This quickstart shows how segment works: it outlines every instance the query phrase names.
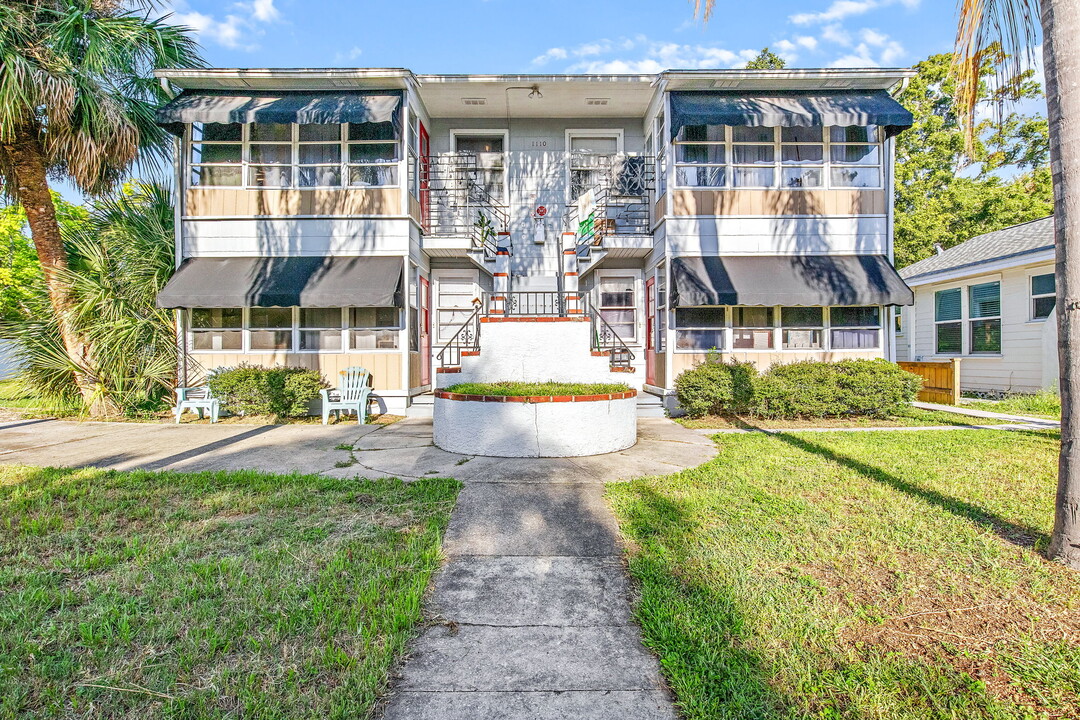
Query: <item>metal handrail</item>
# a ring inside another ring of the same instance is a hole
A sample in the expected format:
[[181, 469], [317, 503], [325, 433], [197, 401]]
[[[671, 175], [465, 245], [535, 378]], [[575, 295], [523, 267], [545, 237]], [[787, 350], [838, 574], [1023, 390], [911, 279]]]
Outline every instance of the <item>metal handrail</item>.
[[442, 368], [457, 367], [461, 364], [461, 351], [479, 351], [480, 327], [479, 317], [484, 310], [484, 302], [477, 302], [473, 312], [437, 354], [436, 358]]
[[503, 232], [508, 228], [509, 218], [503, 205], [497, 202], [478, 179], [479, 169], [476, 156], [469, 152], [426, 156], [422, 165], [426, 174], [424, 179], [427, 187], [429, 212], [427, 233], [433, 236], [454, 236], [470, 238], [473, 247], [484, 251], [489, 257], [495, 255], [497, 244], [495, 239], [486, 234], [478, 223], [481, 216], [487, 220], [494, 233]]
[[[631, 367], [631, 363], [635, 358], [635, 354], [599, 312], [590, 310], [589, 314], [592, 320], [592, 330], [593, 350], [600, 352], [610, 352], [610, 367]], [[603, 342], [605, 334], [611, 340], [607, 343]], [[599, 324], [603, 325], [603, 330], [598, 329]]]
[[[578, 218], [577, 198], [570, 204], [565, 215], [566, 230], [576, 233], [578, 250], [587, 252], [590, 247], [599, 244], [606, 234], [648, 234], [650, 225], [650, 200], [655, 184], [655, 158], [641, 155], [596, 157], [597, 167], [602, 172], [593, 187], [585, 192], [593, 192], [593, 211], [585, 218]], [[629, 169], [636, 168], [636, 174]]]
[[[568, 317], [571, 295], [576, 302], [579, 308], [584, 312], [587, 305], [587, 296], [582, 293], [571, 293], [560, 291], [511, 291], [505, 294], [505, 301], [503, 307], [504, 314], [508, 316], [547, 317]], [[485, 295], [485, 303], [488, 304], [488, 297]]]

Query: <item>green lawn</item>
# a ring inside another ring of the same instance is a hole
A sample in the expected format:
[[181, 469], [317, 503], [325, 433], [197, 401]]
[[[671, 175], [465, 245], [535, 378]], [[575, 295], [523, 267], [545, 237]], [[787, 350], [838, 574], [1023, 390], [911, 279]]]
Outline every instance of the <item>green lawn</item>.
[[916, 433], [856, 433], [717, 436], [721, 456], [703, 466], [673, 475], [608, 486], [608, 494], [630, 547], [629, 569], [641, 587], [635, 611], [648, 645], [656, 650], [686, 718], [862, 718], [878, 720], [938, 718], [1080, 718], [1080, 575], [1041, 557], [1051, 527], [1058, 442], [1056, 432], [958, 431]]
[[625, 392], [631, 390], [628, 385], [620, 383], [564, 383], [552, 381], [532, 383], [509, 381], [490, 383], [460, 383], [444, 388], [447, 392], [465, 394], [503, 396], [547, 396], [570, 395], [593, 395]]
[[896, 415], [885, 418], [859, 417], [839, 418], [772, 419], [747, 416], [707, 416], [699, 418], [680, 417], [675, 421], [691, 429], [723, 429], [742, 428], [789, 429], [827, 427], [836, 428], [941, 426], [1003, 424], [1008, 421], [967, 416], [941, 411], [931, 411], [910, 407]]
[[187, 474], [0, 467], [0, 717], [364, 718], [386, 686], [388, 675], [419, 620], [422, 595], [439, 561], [441, 538], [460, 485], [449, 479], [425, 479], [410, 483], [242, 473]]
[[1057, 393], [1047, 392], [1041, 392], [1036, 394], [1014, 395], [1005, 398], [999, 401], [983, 401], [971, 399], [964, 399], [961, 407], [1004, 413], [1027, 415], [1059, 419], [1061, 415], [1061, 402], [1060, 397]]
[[37, 409], [41, 407], [42, 403], [40, 399], [20, 387], [19, 383], [15, 380], [0, 380], [0, 407], [18, 409]]

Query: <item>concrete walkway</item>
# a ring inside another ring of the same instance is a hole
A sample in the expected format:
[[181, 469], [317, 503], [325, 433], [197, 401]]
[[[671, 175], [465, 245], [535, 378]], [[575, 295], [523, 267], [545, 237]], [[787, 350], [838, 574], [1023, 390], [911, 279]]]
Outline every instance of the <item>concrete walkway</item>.
[[713, 441], [662, 418], [639, 419], [639, 443], [626, 451], [596, 457], [561, 459], [510, 459], [462, 456], [444, 452], [431, 444], [431, 420], [416, 418], [389, 426], [319, 425], [270, 426], [104, 423], [25, 420], [0, 424], [0, 463], [191, 471], [253, 469], [274, 472], [298, 471], [348, 477], [454, 477], [464, 482], [443, 546], [449, 560], [437, 577], [424, 612], [431, 621], [412, 647], [383, 714], [387, 720], [480, 718], [674, 720], [676, 714], [655, 658], [641, 643], [639, 630], [633, 623], [616, 522], [603, 497], [603, 483], [648, 474], [666, 474], [704, 463], [717, 453]]

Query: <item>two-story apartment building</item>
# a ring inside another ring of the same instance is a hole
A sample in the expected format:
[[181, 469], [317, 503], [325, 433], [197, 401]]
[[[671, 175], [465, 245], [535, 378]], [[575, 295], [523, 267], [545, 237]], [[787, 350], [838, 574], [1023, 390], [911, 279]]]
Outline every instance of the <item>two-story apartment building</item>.
[[905, 70], [676, 70], [653, 75], [418, 75], [404, 69], [214, 69], [160, 71], [159, 78], [177, 93], [158, 117], [178, 138], [177, 272], [158, 302], [177, 311], [183, 342], [182, 378], [191, 384], [208, 369], [246, 363], [319, 367], [331, 380], [339, 369], [359, 364], [371, 371], [376, 392], [390, 410], [402, 411], [471, 353], [483, 350], [480, 319], [492, 314], [543, 317], [579, 312], [593, 319], [593, 352], [604, 353], [632, 384], [662, 396], [680, 372], [715, 351], [766, 365], [808, 358], [892, 357], [893, 341], [887, 306], [910, 303], [913, 295], [892, 268], [892, 137], [913, 121], [893, 97], [910, 73]]

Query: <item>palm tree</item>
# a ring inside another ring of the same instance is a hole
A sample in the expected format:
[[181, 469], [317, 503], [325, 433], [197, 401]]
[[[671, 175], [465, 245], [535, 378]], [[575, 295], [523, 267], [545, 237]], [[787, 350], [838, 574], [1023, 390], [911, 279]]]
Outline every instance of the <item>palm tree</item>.
[[0, 3], [0, 174], [3, 194], [23, 205], [45, 280], [48, 296], [82, 401], [94, 416], [113, 410], [99, 389], [94, 346], [73, 322], [72, 294], [65, 274], [69, 264], [49, 186], [49, 177], [67, 179], [85, 193], [96, 196], [113, 188], [139, 158], [163, 160], [168, 152], [163, 131], [154, 124], [154, 109], [167, 98], [152, 73], [155, 68], [200, 66], [202, 62], [189, 29], [149, 18], [150, 5], [132, 10], [119, 0], [30, 0]]
[[[975, 108], [979, 98], [980, 68], [989, 57], [999, 63], [1000, 81], [1008, 84], [1032, 58], [1041, 29], [1049, 130], [1054, 201], [1058, 332], [1059, 340], [1059, 388], [1062, 402], [1061, 439], [1055, 521], [1047, 556], [1080, 571], [1080, 357], [1071, 351], [1080, 345], [1080, 156], [1080, 43], [1080, 3], [1075, 0], [961, 0], [953, 70], [958, 86], [958, 111], [965, 122], [969, 144], [973, 143]], [[715, 0], [695, 0], [694, 13], [707, 21], [715, 5]]]

